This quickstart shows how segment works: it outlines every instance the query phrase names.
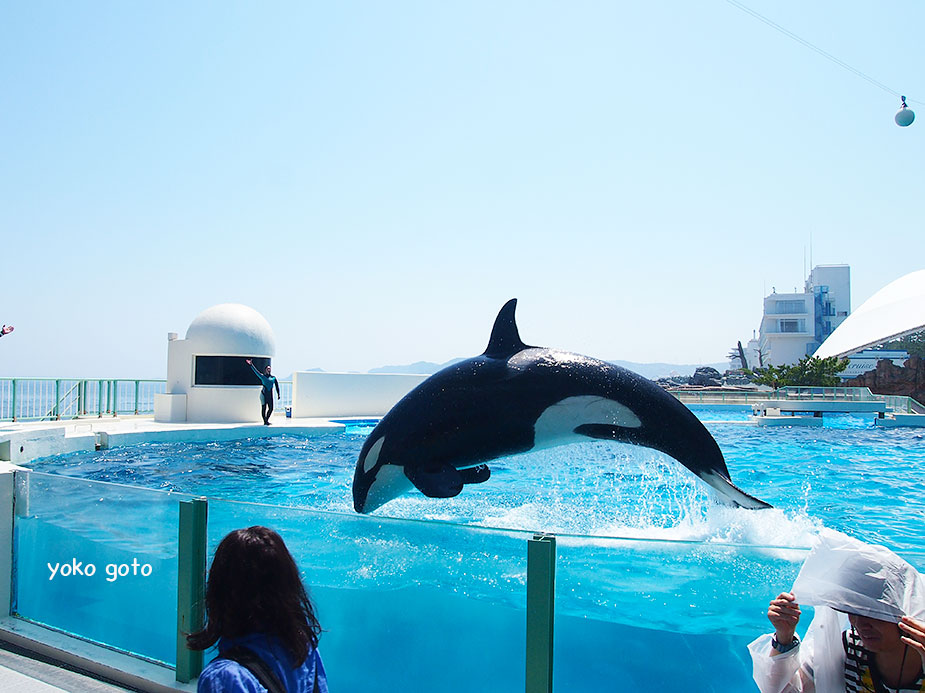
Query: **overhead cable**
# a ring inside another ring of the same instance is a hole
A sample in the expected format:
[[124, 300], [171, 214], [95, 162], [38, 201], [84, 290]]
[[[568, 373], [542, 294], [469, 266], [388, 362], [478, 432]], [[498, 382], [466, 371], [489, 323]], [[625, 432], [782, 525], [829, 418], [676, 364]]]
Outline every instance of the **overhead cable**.
[[791, 39], [812, 50], [828, 60], [892, 95], [898, 98], [903, 98], [909, 102], [921, 104], [925, 103], [909, 98], [903, 97], [898, 91], [894, 90], [805, 39], [801, 37], [754, 10], [748, 7], [737, 0], [726, 0], [726, 2], [757, 19]]

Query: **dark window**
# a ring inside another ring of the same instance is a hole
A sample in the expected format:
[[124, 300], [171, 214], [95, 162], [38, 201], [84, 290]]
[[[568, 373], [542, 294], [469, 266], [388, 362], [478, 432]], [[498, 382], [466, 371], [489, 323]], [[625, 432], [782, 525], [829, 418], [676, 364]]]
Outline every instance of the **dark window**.
[[[238, 356], [195, 356], [194, 385], [230, 385], [234, 386], [249, 385], [261, 385], [260, 381], [246, 362], [246, 357]], [[271, 362], [269, 358], [254, 357], [252, 360], [255, 367], [262, 372]]]
[[806, 312], [805, 300], [778, 300], [776, 303], [777, 314], [802, 314]]

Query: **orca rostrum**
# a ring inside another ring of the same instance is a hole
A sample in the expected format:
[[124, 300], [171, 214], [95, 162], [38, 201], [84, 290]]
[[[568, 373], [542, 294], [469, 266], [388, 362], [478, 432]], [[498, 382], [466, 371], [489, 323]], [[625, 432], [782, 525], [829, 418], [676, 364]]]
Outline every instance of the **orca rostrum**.
[[458, 495], [466, 484], [486, 482], [491, 472], [485, 463], [499, 457], [591, 439], [612, 440], [656, 449], [674, 458], [720, 494], [720, 499], [750, 509], [771, 507], [736, 487], [731, 481], [721, 450], [703, 424], [678, 400], [646, 378], [609, 363], [573, 353], [529, 346], [521, 341], [515, 321], [516, 298], [511, 300], [499, 311], [485, 353], [444, 368], [413, 389], [386, 414], [365, 441], [357, 462], [353, 483], [354, 509], [361, 513], [369, 513], [413, 487], [428, 497], [446, 498]]

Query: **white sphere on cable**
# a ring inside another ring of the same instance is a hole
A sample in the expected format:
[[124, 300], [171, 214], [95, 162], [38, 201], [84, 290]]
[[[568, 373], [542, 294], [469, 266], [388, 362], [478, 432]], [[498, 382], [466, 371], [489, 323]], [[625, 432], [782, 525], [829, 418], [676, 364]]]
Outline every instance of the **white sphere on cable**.
[[899, 110], [895, 115], [894, 119], [897, 125], [904, 127], [911, 125], [915, 116], [913, 111], [907, 107]]

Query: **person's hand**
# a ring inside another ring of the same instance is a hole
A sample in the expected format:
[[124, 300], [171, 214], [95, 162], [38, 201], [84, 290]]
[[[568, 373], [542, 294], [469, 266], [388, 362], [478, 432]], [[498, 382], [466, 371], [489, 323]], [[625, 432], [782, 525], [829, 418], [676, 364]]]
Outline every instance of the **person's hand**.
[[252, 365], [252, 359], [246, 359], [246, 363], [249, 365]]
[[922, 665], [925, 669], [925, 622], [919, 621], [908, 616], [904, 616], [898, 625], [903, 634], [902, 641], [912, 648], [918, 653], [922, 660]]
[[11, 325], [3, 325], [0, 329], [0, 336], [2, 336], [8, 334], [14, 330], [14, 327]]
[[775, 636], [778, 642], [783, 645], [792, 642], [801, 614], [799, 606], [795, 600], [795, 596], [791, 593], [780, 593], [778, 597], [771, 601], [767, 614], [769, 620], [775, 629]]

